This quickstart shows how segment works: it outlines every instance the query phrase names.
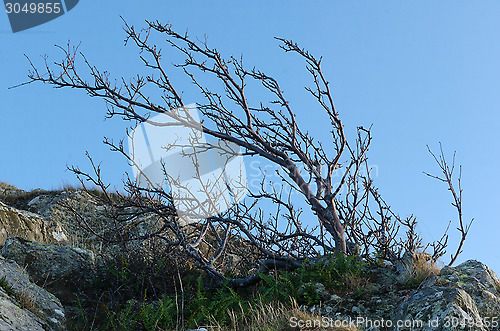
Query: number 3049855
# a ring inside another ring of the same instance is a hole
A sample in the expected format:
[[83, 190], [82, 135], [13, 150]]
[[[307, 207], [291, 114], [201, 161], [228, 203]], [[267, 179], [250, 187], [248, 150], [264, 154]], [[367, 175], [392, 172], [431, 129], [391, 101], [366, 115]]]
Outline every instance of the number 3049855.
[[61, 12], [61, 4], [57, 2], [51, 3], [50, 2], [46, 3], [26, 3], [22, 4], [14, 2], [15, 3], [7, 3], [5, 4], [7, 15], [12, 13], [17, 14], [21, 13], [32, 14], [38, 13], [39, 14], [44, 14], [42, 13], [50, 14], [52, 13], [57, 14]]

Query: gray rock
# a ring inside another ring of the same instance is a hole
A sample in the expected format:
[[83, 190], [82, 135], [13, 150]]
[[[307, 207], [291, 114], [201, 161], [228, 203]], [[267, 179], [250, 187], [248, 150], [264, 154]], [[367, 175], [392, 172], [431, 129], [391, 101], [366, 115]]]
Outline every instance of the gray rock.
[[371, 279], [373, 279], [376, 283], [377, 284], [381, 286], [390, 286], [394, 285], [397, 281], [399, 275], [397, 270], [391, 266], [386, 266], [388, 267], [375, 267], [369, 271]]
[[[495, 273], [485, 265], [475, 260], [469, 260], [454, 268], [446, 267], [442, 269], [440, 275], [435, 277], [425, 284], [422, 289], [415, 292], [399, 306], [401, 312], [394, 317], [399, 320], [415, 320], [422, 321], [424, 325], [411, 329], [414, 330], [499, 330], [498, 323], [487, 325], [495, 320], [499, 323], [498, 318], [500, 314], [500, 302], [499, 293], [500, 283]], [[430, 325], [431, 320], [438, 324]], [[402, 328], [399, 330], [409, 330], [410, 328]]]
[[469, 294], [477, 306], [479, 312], [482, 317], [500, 317], [500, 296], [499, 298], [500, 281], [495, 273], [487, 266], [475, 260], [469, 260], [454, 268], [444, 267], [439, 276], [432, 279], [431, 284], [451, 286], [462, 289]]
[[91, 284], [93, 277], [94, 256], [92, 252], [80, 248], [42, 244], [25, 240], [17, 237], [15, 238], [8, 238], [1, 252], [4, 257], [14, 260], [26, 270], [31, 280], [54, 294], [63, 302], [69, 302], [73, 300], [76, 293], [86, 288]]
[[[418, 321], [422, 322], [422, 326], [404, 327], [399, 330], [454, 330], [451, 326], [451, 322], [456, 321], [479, 321], [481, 317], [473, 300], [466, 292], [460, 289], [448, 287], [427, 287], [418, 291], [405, 302], [401, 305], [402, 313], [395, 319], [405, 321]], [[437, 326], [430, 324], [431, 321], [439, 321]], [[473, 330], [487, 330], [479, 327]], [[450, 328], [445, 324], [450, 321]]]
[[33, 313], [20, 307], [16, 302], [15, 298], [10, 297], [3, 289], [0, 289], [0, 330], [17, 330], [21, 331], [26, 330], [42, 331], [46, 330], [46, 323]]
[[[151, 231], [159, 229], [163, 225], [163, 221], [159, 217], [152, 215], [141, 215], [125, 221], [116, 222], [109, 213], [109, 210], [90, 194], [81, 190], [67, 190], [63, 191], [46, 192], [31, 199], [25, 206], [27, 210], [38, 214], [45, 218], [61, 224], [64, 229], [67, 236], [71, 242], [78, 246], [98, 250], [102, 250], [102, 240], [100, 236], [111, 238], [119, 234], [123, 237], [128, 237], [143, 236]], [[139, 242], [133, 241], [127, 243], [128, 246], [137, 246], [133, 249], [139, 249]], [[137, 210], [130, 208], [129, 212], [132, 213]], [[108, 245], [112, 252], [117, 250]], [[79, 215], [75, 217], [75, 212]], [[89, 231], [88, 227], [93, 230]]]
[[64, 309], [58, 299], [52, 294], [40, 287], [30, 282], [27, 274], [17, 263], [0, 256], [0, 279], [2, 279], [0, 291], [0, 330], [65, 330], [65, 316]]
[[335, 294], [331, 294], [333, 295], [330, 295], [330, 301], [335, 301], [333, 302], [341, 301], [342, 299], [341, 297]]
[[68, 240], [60, 223], [50, 220], [44, 218], [39, 215], [29, 212], [16, 209], [7, 205], [0, 201], [0, 244], [3, 244], [8, 237], [13, 237], [15, 236], [30, 240], [46, 243], [62, 242]]

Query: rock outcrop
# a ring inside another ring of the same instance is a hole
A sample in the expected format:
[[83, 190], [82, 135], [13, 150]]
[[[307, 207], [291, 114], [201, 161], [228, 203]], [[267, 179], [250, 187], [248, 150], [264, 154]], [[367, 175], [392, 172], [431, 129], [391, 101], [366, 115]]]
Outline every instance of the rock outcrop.
[[[141, 215], [142, 219], [127, 219], [117, 228], [104, 207], [87, 193], [79, 190], [67, 190], [51, 192], [40, 190], [25, 192], [9, 185], [0, 184], [0, 245], [3, 245], [0, 258], [0, 330], [65, 330], [65, 320], [70, 326], [77, 298], [98, 290], [92, 289], [93, 283], [108, 283], [96, 276], [96, 264], [112, 270], [106, 263], [106, 258], [119, 251], [118, 243], [98, 248], [96, 261], [92, 252], [75, 246], [96, 248], [101, 236], [110, 236], [118, 229], [124, 231], [128, 229], [127, 222], [144, 221], [144, 227], [135, 230], [134, 237], [139, 236], [158, 226], [158, 220], [150, 215]], [[500, 330], [500, 280], [490, 268], [478, 261], [470, 260], [455, 267], [445, 267], [435, 276], [422, 283], [420, 277], [415, 284], [407, 281], [419, 267], [428, 263], [430, 257], [425, 254], [406, 254], [395, 264], [370, 265], [365, 271], [368, 282], [359, 284], [358, 293], [333, 293], [325, 285], [314, 281], [298, 286], [299, 294], [309, 295], [322, 301], [319, 305], [301, 306], [305, 311], [318, 312], [335, 320], [364, 321], [356, 324], [358, 330], [475, 330], [479, 331]], [[129, 253], [149, 257], [147, 248], [139, 241], [131, 241], [121, 244]], [[84, 224], [91, 226], [95, 232], [83, 231], [82, 219]], [[387, 323], [378, 326], [373, 324], [383, 320]], [[117, 273], [120, 278], [128, 273]], [[76, 211], [79, 220], [71, 210]], [[66, 304], [66, 311], [60, 303]]]
[[55, 296], [44, 289], [30, 282], [28, 275], [17, 263], [0, 256], [0, 330], [17, 330], [21, 331], [30, 330], [65, 330], [65, 316], [64, 309], [59, 300]]
[[1, 252], [4, 257], [13, 260], [25, 270], [29, 276], [30, 280], [46, 289], [55, 295], [63, 302], [66, 303], [74, 301], [76, 295], [90, 286], [94, 275], [93, 268], [95, 261], [93, 253], [87, 250], [75, 247], [51, 245], [46, 245], [16, 237], [17, 238], [8, 238]]
[[[88, 241], [94, 239], [91, 234], [82, 229], [81, 220], [75, 218], [74, 214], [68, 207], [74, 208], [80, 215], [84, 216], [94, 229], [105, 228], [110, 221], [106, 214], [103, 206], [99, 206], [89, 194], [81, 190], [70, 189], [58, 191], [35, 190], [28, 192], [18, 189], [10, 185], [0, 183], [0, 202], [25, 214], [31, 216], [56, 224], [63, 230], [64, 235], [68, 241]], [[24, 236], [13, 234], [9, 236], [18, 236], [30, 240], [34, 240]]]
[[[469, 260], [455, 267], [444, 267], [439, 275], [427, 282], [406, 301], [401, 306], [401, 313], [396, 316], [398, 319], [407, 320], [424, 321], [423, 326], [419, 330], [465, 330], [500, 330], [500, 281], [494, 272], [484, 264], [474, 260]], [[401, 330], [410, 330], [410, 328], [401, 328]], [[431, 326], [430, 322], [435, 322]]]
[[4, 243], [8, 237], [20, 237], [29, 240], [45, 243], [51, 243], [67, 241], [67, 238], [60, 223], [42, 217], [34, 213], [13, 208], [0, 201], [0, 244]]
[[[56, 243], [71, 242], [81, 246], [90, 247], [101, 246], [102, 241], [98, 236], [112, 237], [116, 235], [117, 229], [115, 220], [111, 217], [109, 211], [92, 195], [82, 190], [72, 189], [57, 191], [34, 190], [29, 192], [17, 189], [12, 186], [0, 183], [0, 204], [3, 200], [3, 205], [9, 205], [11, 209], [15, 209], [17, 213], [32, 217], [38, 222], [43, 221], [47, 226], [55, 227], [54, 237], [47, 240], [40, 240], [40, 236], [26, 235], [22, 232], [10, 231], [6, 237], [17, 236], [29, 240], [45, 243]], [[158, 217], [142, 214], [136, 218], [132, 218], [121, 224], [121, 231], [129, 231], [128, 236], [141, 236], [162, 225]], [[139, 226], [127, 226], [127, 223], [134, 224], [138, 222]], [[6, 240], [0, 241], [0, 245]]]
[[[500, 330], [500, 282], [496, 274], [489, 268], [480, 262], [473, 260], [469, 260], [455, 267], [444, 267], [438, 275], [421, 284], [418, 289], [414, 290], [399, 287], [401, 280], [400, 270], [388, 266], [376, 268], [371, 270], [374, 282], [371, 289], [366, 288], [366, 294], [357, 299], [348, 296], [340, 297], [336, 295], [331, 295], [329, 300], [324, 300], [320, 307], [315, 306], [303, 308], [313, 312], [320, 312], [324, 315], [337, 319], [348, 320], [361, 330], [412, 330], [416, 331], [445, 330], [472, 330], [479, 331]], [[314, 289], [323, 298], [329, 297], [322, 284], [316, 283]]]

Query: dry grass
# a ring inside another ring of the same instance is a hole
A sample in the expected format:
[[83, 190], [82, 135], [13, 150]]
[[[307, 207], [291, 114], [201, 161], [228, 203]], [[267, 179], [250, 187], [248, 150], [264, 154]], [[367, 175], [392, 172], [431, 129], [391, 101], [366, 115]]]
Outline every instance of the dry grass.
[[43, 317], [38, 307], [37, 307], [35, 299], [32, 293], [26, 288], [20, 291], [15, 289], [10, 285], [5, 277], [0, 278], [0, 287], [4, 290], [6, 294], [15, 299], [15, 300], [20, 308], [27, 310], [33, 313], [39, 317]]
[[222, 327], [218, 325], [216, 321], [211, 322], [216, 326], [206, 329], [225, 331], [269, 331], [304, 330], [355, 331], [359, 330], [353, 326], [346, 327], [342, 326], [342, 321], [337, 320], [337, 323], [331, 318], [317, 314], [310, 313], [306, 311], [300, 310], [295, 300], [291, 298], [290, 303], [286, 305], [280, 302], [268, 303], [258, 303], [250, 309], [250, 313], [244, 313], [243, 310], [239, 311], [229, 311], [228, 313], [232, 322], [230, 327]]
[[406, 266], [405, 285], [412, 287], [418, 287], [425, 281], [439, 274], [441, 269], [439, 265], [431, 260], [424, 258], [415, 258], [411, 264]]
[[36, 304], [35, 300], [33, 296], [29, 291], [25, 290], [22, 291], [17, 293], [16, 294], [16, 298], [21, 308], [30, 311], [39, 317], [43, 317], [43, 316], [40, 311]]

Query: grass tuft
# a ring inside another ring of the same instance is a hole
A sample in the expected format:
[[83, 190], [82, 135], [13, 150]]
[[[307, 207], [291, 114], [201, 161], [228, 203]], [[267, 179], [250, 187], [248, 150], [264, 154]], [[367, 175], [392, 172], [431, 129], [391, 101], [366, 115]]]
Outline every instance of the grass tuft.
[[441, 269], [437, 264], [431, 260], [427, 261], [428, 260], [422, 258], [420, 259], [414, 259], [410, 265], [405, 266], [406, 270], [405, 278], [404, 283], [405, 287], [412, 288], [418, 288], [422, 283], [431, 278], [438, 275]]
[[33, 313], [37, 316], [41, 317], [40, 311], [36, 305], [33, 295], [26, 290], [19, 292], [15, 290], [8, 282], [5, 277], [0, 278], [0, 286], [10, 297], [15, 298], [17, 302], [20, 307]]

